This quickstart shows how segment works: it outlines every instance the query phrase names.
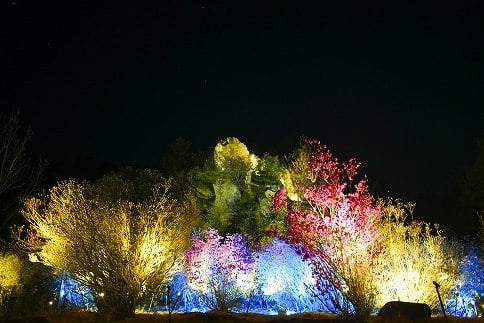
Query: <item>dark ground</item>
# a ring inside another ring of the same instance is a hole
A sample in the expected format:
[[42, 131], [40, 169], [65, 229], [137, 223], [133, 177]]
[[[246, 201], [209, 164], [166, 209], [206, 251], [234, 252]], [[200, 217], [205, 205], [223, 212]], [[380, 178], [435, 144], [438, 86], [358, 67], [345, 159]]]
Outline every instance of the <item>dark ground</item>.
[[[275, 316], [250, 313], [245, 314], [227, 313], [173, 313], [171, 320], [172, 323], [244, 323], [248, 322], [267, 323], [311, 323], [322, 322], [326, 323], [337, 322], [339, 323], [355, 321], [341, 319], [335, 315], [322, 313], [305, 313], [282, 316], [273, 315]], [[11, 323], [44, 323], [48, 322], [55, 323], [80, 322], [105, 322], [94, 313], [67, 312], [61, 313], [51, 314], [5, 321]], [[133, 318], [128, 318], [117, 322], [123, 323], [152, 322], [169, 322], [168, 314], [164, 313], [162, 314], [138, 314]], [[391, 319], [372, 316], [369, 323], [373, 323], [416, 322], [403, 317], [391, 318]], [[465, 323], [484, 322], [484, 318], [466, 318], [448, 317], [448, 323]], [[437, 315], [425, 320], [417, 321], [435, 323], [446, 322], [442, 315]]]

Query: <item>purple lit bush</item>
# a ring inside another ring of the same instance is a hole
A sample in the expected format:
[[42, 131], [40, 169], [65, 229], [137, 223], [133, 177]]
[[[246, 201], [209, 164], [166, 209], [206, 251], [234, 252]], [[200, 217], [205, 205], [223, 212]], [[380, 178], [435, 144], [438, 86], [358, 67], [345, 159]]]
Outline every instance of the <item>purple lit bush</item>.
[[[173, 282], [174, 289], [181, 291], [179, 310], [186, 311], [206, 311], [222, 304], [225, 310], [230, 303], [232, 311], [246, 311], [270, 314], [275, 314], [281, 311], [288, 313], [319, 311], [326, 309], [330, 305], [320, 302], [325, 299], [318, 293], [309, 263], [303, 261], [302, 256], [298, 254], [291, 245], [277, 238], [262, 248], [258, 253], [254, 255], [241, 235], [228, 236], [224, 241], [212, 228], [205, 233], [204, 239], [194, 238], [192, 247], [187, 255], [184, 275], [177, 275]], [[245, 273], [246, 280], [235, 279], [239, 273]], [[228, 258], [238, 258], [234, 266], [228, 262]], [[243, 292], [243, 286], [250, 286], [250, 291]], [[229, 257], [223, 253], [233, 254]]]
[[199, 293], [203, 302], [208, 308], [225, 311], [226, 310], [234, 310], [244, 304], [244, 299], [251, 297], [257, 286], [256, 271], [256, 260], [252, 252], [248, 246], [247, 240], [240, 234], [228, 234], [224, 239], [215, 229], [209, 228], [204, 233], [202, 239], [195, 235], [192, 239], [192, 247], [187, 251], [185, 261], [185, 275], [188, 285]]
[[[201, 238], [194, 236], [192, 248], [188, 251], [185, 264], [185, 271], [177, 273], [169, 283], [170, 294], [165, 293], [158, 299], [153, 300], [143, 308], [148, 311], [168, 311], [168, 303], [176, 312], [204, 312], [214, 309], [242, 312], [247, 311], [266, 314], [309, 312], [316, 311], [331, 312], [331, 300], [338, 296], [335, 290], [333, 295], [319, 293], [309, 263], [304, 261], [291, 245], [278, 238], [259, 248], [257, 252], [252, 251], [244, 237], [238, 234], [228, 235], [224, 238], [218, 235], [216, 230], [208, 229]], [[460, 263], [462, 276], [450, 295], [446, 295], [446, 312], [456, 316], [471, 317], [479, 314], [484, 288], [484, 268], [478, 244], [467, 242], [463, 244], [465, 255]], [[65, 273], [62, 278], [56, 281], [57, 294], [54, 306], [61, 307], [63, 303], [68, 308], [80, 308], [95, 310], [91, 295], [87, 289], [79, 285]]]

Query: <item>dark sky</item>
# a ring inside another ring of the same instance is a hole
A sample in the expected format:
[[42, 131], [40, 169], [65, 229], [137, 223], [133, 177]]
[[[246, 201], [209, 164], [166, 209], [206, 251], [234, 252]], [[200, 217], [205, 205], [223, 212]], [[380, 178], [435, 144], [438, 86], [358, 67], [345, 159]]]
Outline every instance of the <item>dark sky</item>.
[[169, 144], [180, 136], [192, 142], [195, 148], [208, 149], [227, 136], [236, 136], [253, 150], [273, 152], [287, 142], [297, 143], [301, 135], [319, 139], [338, 156], [345, 158], [353, 156], [362, 161], [371, 187], [372, 181], [388, 185], [394, 195], [409, 197], [414, 193], [440, 191], [457, 172], [472, 165], [479, 152], [474, 140], [484, 129], [484, 1], [422, 1], [417, 6], [405, 3], [381, 6], [365, 2], [331, 4], [327, 1], [158, 1], [156, 6], [143, 1], [62, 1], [34, 1], [12, 0], [2, 2], [0, 10], [1, 64], [1, 89], [0, 104], [2, 111], [22, 111], [22, 121], [34, 131], [31, 146], [35, 152], [49, 159], [92, 158], [101, 162], [146, 164], [160, 159]]

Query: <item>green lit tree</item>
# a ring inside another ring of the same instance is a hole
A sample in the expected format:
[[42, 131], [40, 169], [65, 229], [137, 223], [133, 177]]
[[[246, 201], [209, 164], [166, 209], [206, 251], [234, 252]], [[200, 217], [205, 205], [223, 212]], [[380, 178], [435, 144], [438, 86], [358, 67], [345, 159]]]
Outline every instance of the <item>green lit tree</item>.
[[211, 227], [216, 229], [223, 235], [230, 233], [243, 233], [253, 240], [261, 240], [272, 224], [278, 221], [283, 222], [283, 216], [278, 218], [271, 208], [272, 197], [277, 190], [279, 181], [284, 169], [281, 165], [278, 158], [274, 156], [266, 155], [259, 157], [249, 152], [246, 146], [236, 138], [230, 137], [219, 142], [214, 149], [212, 157], [201, 167], [194, 169], [194, 186], [205, 220], [205, 228]]

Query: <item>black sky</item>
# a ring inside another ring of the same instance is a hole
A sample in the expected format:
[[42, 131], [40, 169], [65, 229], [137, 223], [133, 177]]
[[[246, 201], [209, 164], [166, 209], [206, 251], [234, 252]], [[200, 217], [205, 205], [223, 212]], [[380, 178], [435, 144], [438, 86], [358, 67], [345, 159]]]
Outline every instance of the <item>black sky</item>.
[[296, 143], [302, 134], [319, 139], [341, 158], [355, 157], [364, 163], [371, 187], [372, 180], [388, 187], [393, 195], [411, 198], [415, 193], [440, 191], [458, 171], [472, 166], [479, 152], [474, 140], [484, 129], [484, 50], [484, 3], [480, 1], [427, 1], [414, 5], [406, 3], [378, 5], [365, 2], [330, 4], [326, 1], [158, 1], [156, 5], [134, 0], [124, 5], [122, 1], [12, 1], [2, 1], [0, 13], [1, 39], [1, 91], [0, 104], [2, 111], [21, 111], [23, 120], [34, 132], [31, 144], [35, 152], [50, 160], [84, 158], [124, 164], [146, 164], [159, 160], [169, 144], [180, 136], [192, 141], [196, 149], [208, 149], [227, 136], [236, 136], [254, 150], [273, 152], [287, 141]]

